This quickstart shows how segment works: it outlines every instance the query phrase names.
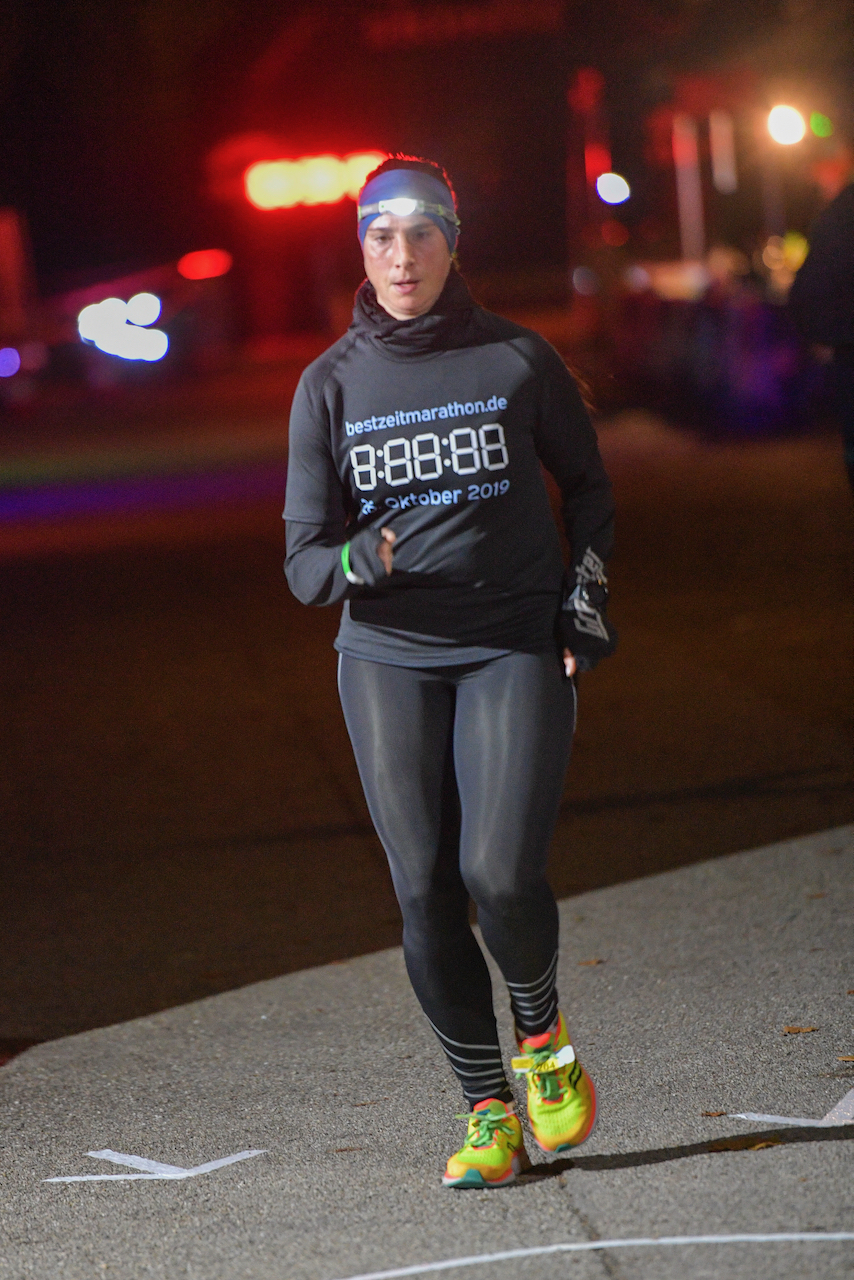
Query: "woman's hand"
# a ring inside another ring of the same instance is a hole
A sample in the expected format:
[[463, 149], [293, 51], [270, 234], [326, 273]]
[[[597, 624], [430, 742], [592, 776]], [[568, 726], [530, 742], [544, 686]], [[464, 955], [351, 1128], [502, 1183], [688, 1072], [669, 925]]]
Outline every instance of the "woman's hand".
[[572, 653], [568, 648], [564, 648], [562, 655], [567, 678], [571, 678], [576, 673], [577, 667], [576, 660]]
[[383, 527], [380, 531], [383, 540], [377, 544], [377, 553], [385, 568], [386, 575], [391, 575], [393, 567], [393, 546], [396, 541], [396, 535], [389, 527]]

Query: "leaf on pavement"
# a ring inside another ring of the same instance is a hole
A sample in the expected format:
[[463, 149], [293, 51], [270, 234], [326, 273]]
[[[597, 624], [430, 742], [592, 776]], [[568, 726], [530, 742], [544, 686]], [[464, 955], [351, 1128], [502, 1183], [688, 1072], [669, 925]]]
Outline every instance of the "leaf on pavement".
[[714, 1110], [710, 1111], [704, 1111], [699, 1114], [705, 1117], [718, 1117], [727, 1115], [728, 1113], [724, 1111]]
[[778, 1138], [758, 1139], [750, 1135], [740, 1135], [742, 1136], [725, 1138], [706, 1144], [709, 1153], [715, 1153], [751, 1150], [757, 1150], [782, 1145], [782, 1140]]
[[854, 1062], [854, 1055], [845, 1055], [841, 1056], [837, 1056], [837, 1060], [843, 1062]]
[[796, 1034], [813, 1032], [819, 1029], [817, 1026], [785, 1026], [783, 1029], [782, 1034]]

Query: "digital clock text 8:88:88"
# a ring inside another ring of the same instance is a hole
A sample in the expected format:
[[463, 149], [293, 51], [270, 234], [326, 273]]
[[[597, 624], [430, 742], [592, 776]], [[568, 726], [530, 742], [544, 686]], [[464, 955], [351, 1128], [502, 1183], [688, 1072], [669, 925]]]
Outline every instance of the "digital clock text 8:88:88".
[[[411, 442], [404, 437], [387, 441], [384, 447], [377, 449], [371, 444], [361, 444], [350, 449], [350, 459], [356, 486], [360, 491], [374, 490], [379, 477], [392, 487], [409, 483], [414, 479], [426, 481], [438, 479], [449, 464], [457, 476], [471, 475], [483, 468], [489, 471], [503, 470], [508, 466], [509, 458], [503, 426], [497, 422], [480, 426], [477, 432], [471, 428], [455, 428], [446, 439], [451, 458], [442, 458], [439, 437], [433, 433], [423, 433], [415, 436]], [[384, 471], [377, 469], [377, 459], [385, 463]]]

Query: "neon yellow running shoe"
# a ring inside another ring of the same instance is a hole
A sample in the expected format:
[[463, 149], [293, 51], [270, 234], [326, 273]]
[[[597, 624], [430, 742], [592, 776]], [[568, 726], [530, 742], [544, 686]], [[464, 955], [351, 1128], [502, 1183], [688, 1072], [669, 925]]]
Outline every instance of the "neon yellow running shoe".
[[444, 1185], [450, 1187], [486, 1187], [505, 1186], [513, 1182], [517, 1174], [531, 1166], [525, 1149], [520, 1121], [513, 1111], [501, 1100], [488, 1099], [477, 1104], [472, 1113], [459, 1115], [455, 1118], [468, 1120], [468, 1132], [462, 1148], [448, 1160], [443, 1180]]
[[561, 1152], [581, 1144], [590, 1136], [595, 1123], [597, 1106], [595, 1090], [592, 1081], [577, 1059], [571, 1044], [563, 1015], [559, 1014], [557, 1027], [552, 1032], [517, 1040], [522, 1055], [512, 1059], [511, 1066], [517, 1074], [527, 1076], [527, 1100], [529, 1121], [538, 1146], [547, 1153]]

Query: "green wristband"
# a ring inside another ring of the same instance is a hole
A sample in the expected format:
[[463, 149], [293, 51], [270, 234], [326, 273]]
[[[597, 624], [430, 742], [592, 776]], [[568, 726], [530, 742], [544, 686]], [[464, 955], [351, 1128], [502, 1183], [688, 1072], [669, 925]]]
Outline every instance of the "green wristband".
[[350, 543], [346, 542], [342, 548], [341, 553], [341, 561], [344, 573], [347, 581], [354, 585], [364, 585], [364, 580], [352, 571], [350, 565]]

